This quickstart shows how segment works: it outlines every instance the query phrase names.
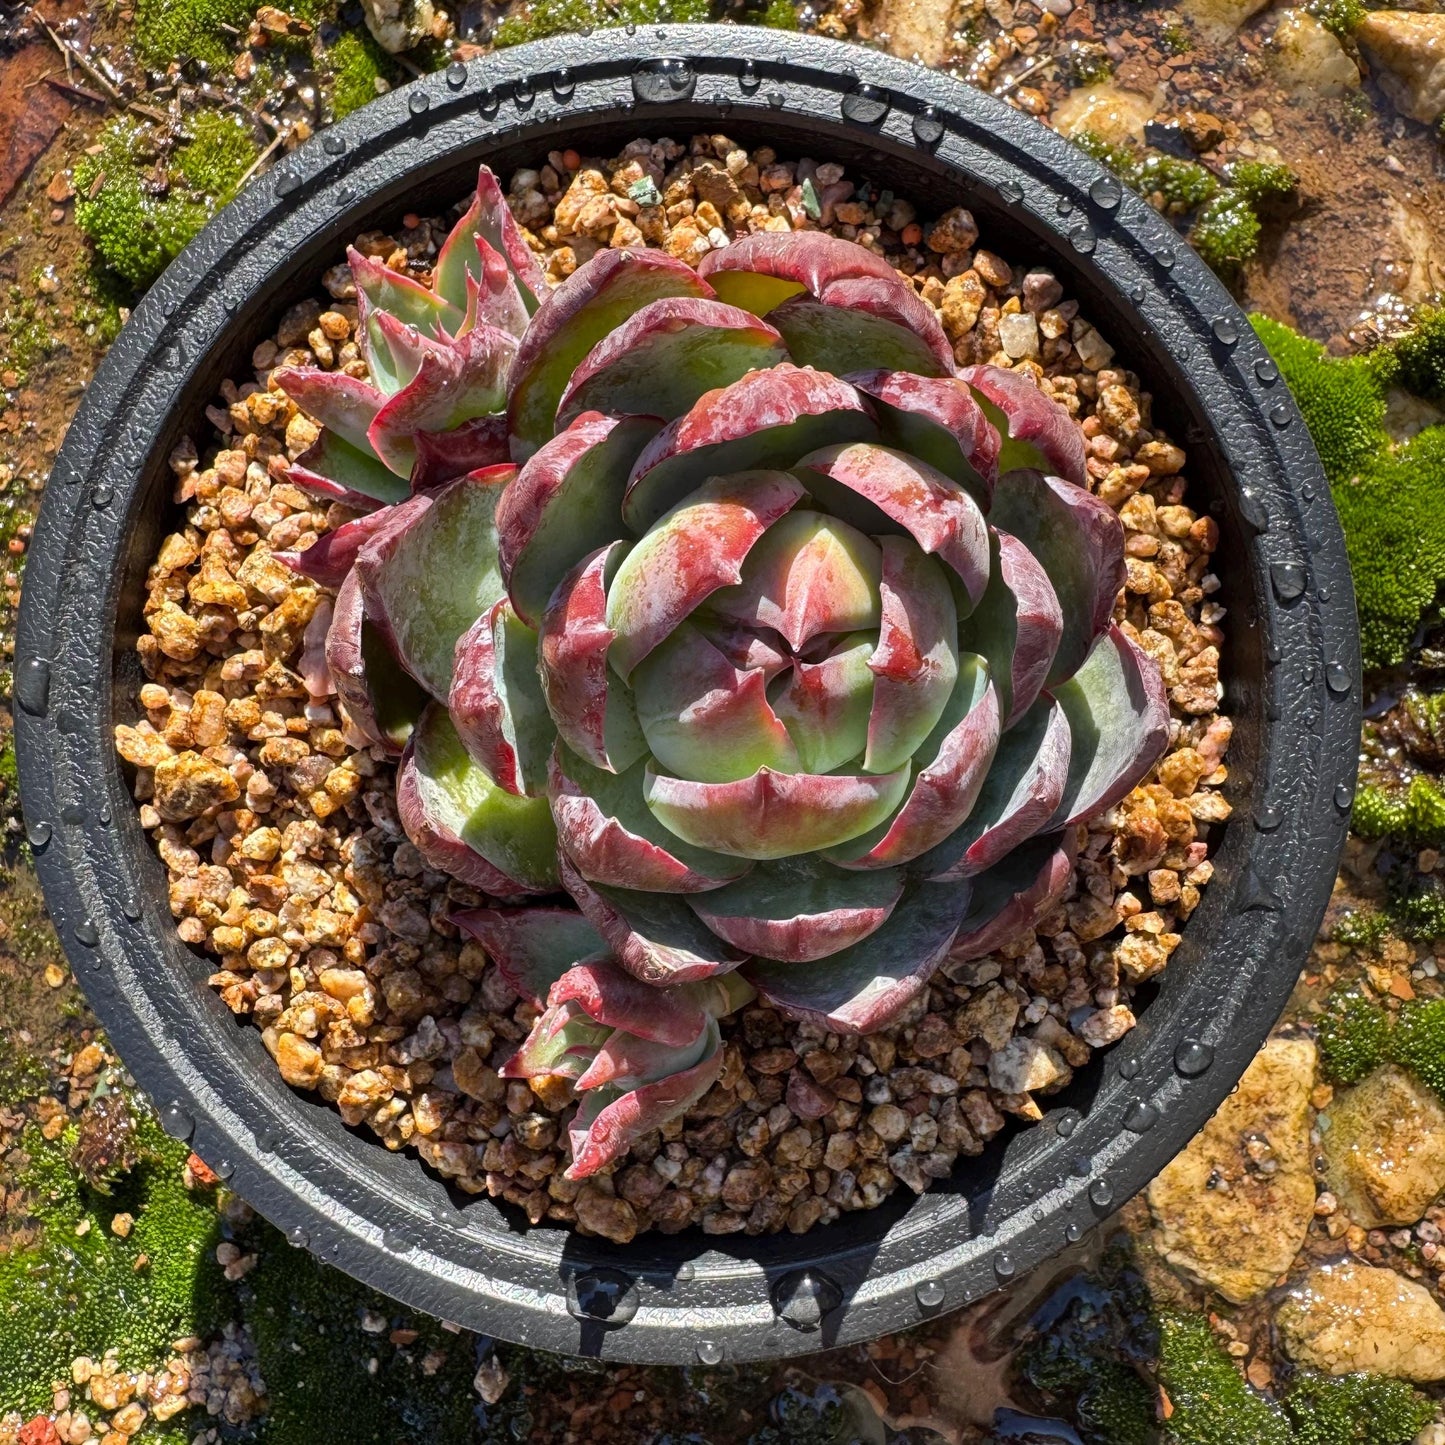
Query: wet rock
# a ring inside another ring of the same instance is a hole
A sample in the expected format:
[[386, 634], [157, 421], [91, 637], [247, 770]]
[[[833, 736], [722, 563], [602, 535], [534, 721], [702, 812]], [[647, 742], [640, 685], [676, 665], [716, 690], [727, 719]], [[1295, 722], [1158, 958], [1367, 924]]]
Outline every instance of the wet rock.
[[1328, 1113], [1330, 1128], [1323, 1134], [1330, 1187], [1354, 1222], [1366, 1228], [1415, 1224], [1445, 1186], [1445, 1108], [1430, 1090], [1399, 1067], [1388, 1066], [1372, 1073], [1357, 1085], [1337, 1095]]
[[1269, 4], [1271, 0], [1186, 0], [1179, 8], [1186, 15], [1195, 22], [1202, 34], [1208, 39], [1225, 40], [1254, 15]]
[[432, 34], [436, 17], [431, 0], [362, 0], [365, 22], [377, 43], [390, 53], [397, 54], [407, 51]]
[[931, 68], [942, 66], [949, 57], [951, 36], [973, 11], [982, 8], [969, 0], [881, 0], [872, 28], [891, 53], [904, 59], [914, 60]]
[[1146, 96], [1107, 83], [1078, 87], [1054, 108], [1052, 119], [1056, 129], [1070, 138], [1086, 131], [1094, 133], [1113, 144], [1129, 140], [1142, 141], [1145, 125], [1159, 110], [1159, 95]]
[[[1309, 1094], [1314, 1081], [1315, 1047], [1309, 1040], [1277, 1039], [1265, 1046], [1210, 1122], [1149, 1186], [1148, 1199], [1154, 1216], [1156, 1247], [1172, 1265], [1216, 1290], [1231, 1302], [1242, 1303], [1263, 1294], [1288, 1267], [1305, 1238], [1315, 1199], [1309, 1144]], [[1268, 1169], [1259, 1167], [1260, 1156], [1267, 1156]]]
[[1299, 93], [1308, 92], [1337, 97], [1359, 88], [1361, 81], [1357, 65], [1346, 53], [1336, 36], [1305, 10], [1291, 9], [1283, 12], [1271, 39], [1270, 62], [1283, 84]]
[[1445, 13], [1426, 14], [1397, 10], [1368, 11], [1355, 32], [1355, 37], [1380, 69], [1379, 81], [1398, 108], [1416, 120], [1430, 124], [1445, 112]]
[[1275, 1322], [1286, 1351], [1295, 1361], [1337, 1375], [1367, 1370], [1420, 1383], [1445, 1379], [1445, 1314], [1424, 1287], [1388, 1269], [1370, 1266], [1348, 1259], [1314, 1269], [1279, 1308]]

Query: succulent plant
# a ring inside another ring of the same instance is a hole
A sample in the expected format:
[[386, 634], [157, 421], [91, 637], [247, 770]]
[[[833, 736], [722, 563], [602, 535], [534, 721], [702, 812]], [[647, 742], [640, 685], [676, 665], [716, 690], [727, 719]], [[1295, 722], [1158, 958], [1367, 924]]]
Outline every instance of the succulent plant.
[[[405, 831], [430, 864], [513, 906], [459, 917], [542, 1017], [507, 1072], [564, 1075], [584, 1097], [573, 1133], [573, 1177], [593, 1172], [706, 1090], [721, 1065], [717, 1019], [754, 995], [835, 1031], [870, 1031], [900, 1017], [944, 959], [982, 956], [1051, 908], [1069, 881], [1079, 828], [1139, 783], [1168, 742], [1168, 708], [1157, 668], [1111, 619], [1125, 569], [1115, 514], [1088, 491], [1081, 431], [1027, 376], [987, 365], [958, 369], [934, 313], [887, 263], [861, 246], [817, 232], [755, 234], [708, 253], [696, 270], [656, 250], [603, 250], [549, 291], [492, 175], [483, 170], [475, 199], [438, 254], [428, 285], [351, 252], [368, 379], [301, 368], [278, 371], [276, 381], [324, 430], [290, 477], [362, 511], [290, 562], [337, 591], [326, 660], [353, 730], [399, 755], [397, 803]], [[564, 891], [575, 907], [521, 901]]]

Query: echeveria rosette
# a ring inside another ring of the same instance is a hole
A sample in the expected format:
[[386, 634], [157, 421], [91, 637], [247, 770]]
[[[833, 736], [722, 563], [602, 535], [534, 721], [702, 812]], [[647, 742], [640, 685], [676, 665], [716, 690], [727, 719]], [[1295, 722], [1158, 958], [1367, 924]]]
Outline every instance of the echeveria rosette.
[[[281, 383], [326, 429], [300, 468], [305, 483], [327, 457], [356, 455], [410, 484], [372, 497], [390, 504], [336, 530], [294, 564], [339, 589], [327, 656], [353, 726], [401, 754], [397, 803], [405, 830], [430, 863], [498, 897], [566, 891], [582, 916], [539, 906], [528, 946], [550, 973], [529, 991], [549, 1004], [516, 1068], [564, 1073], [594, 1097], [575, 1148], [596, 1168], [702, 1082], [717, 1052], [715, 1023], [676, 1043], [635, 1031], [624, 988], [666, 1010], [732, 977], [707, 1017], [750, 992], [835, 1031], [872, 1031], [899, 1017], [945, 957], [986, 953], [1050, 908], [1068, 882], [1078, 827], [1140, 782], [1168, 743], [1168, 708], [1157, 668], [1111, 619], [1123, 577], [1122, 528], [1111, 510], [1087, 491], [1080, 429], [1026, 377], [988, 365], [958, 371], [935, 315], [881, 257], [818, 232], [758, 234], [709, 253], [696, 271], [658, 251], [604, 250], [545, 295], [493, 182], [485, 174], [476, 201], [442, 251], [429, 289], [362, 262], [357, 276], [370, 380], [291, 371]], [[586, 963], [597, 1008], [584, 1007], [563, 974]], [[371, 475], [355, 468], [332, 483], [362, 492]], [[574, 952], [583, 927], [593, 955]]]

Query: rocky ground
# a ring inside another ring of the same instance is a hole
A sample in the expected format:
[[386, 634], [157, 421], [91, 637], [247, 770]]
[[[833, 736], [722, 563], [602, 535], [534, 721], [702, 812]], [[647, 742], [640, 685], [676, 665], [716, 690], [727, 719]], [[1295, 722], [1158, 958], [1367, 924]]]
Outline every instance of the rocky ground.
[[[1445, 1309], [1445, 996], [1436, 955], [1445, 931], [1440, 629], [1413, 619], [1445, 572], [1441, 411], [1445, 347], [1405, 337], [1445, 279], [1445, 18], [1429, 0], [1398, 13], [1327, 0], [1289, 11], [1240, 0], [1151, 5], [1121, 0], [844, 0], [797, 9], [777, 0], [724, 18], [808, 28], [881, 46], [957, 72], [1081, 139], [1173, 216], [1249, 305], [1326, 344], [1331, 362], [1282, 331], [1268, 335], [1315, 431], [1351, 531], [1373, 662], [1365, 790], [1334, 905], [1284, 1021], [1217, 1119], [1117, 1219], [1060, 1261], [960, 1317], [788, 1367], [661, 1372], [558, 1360], [461, 1334], [374, 1296], [290, 1246], [159, 1129], [106, 1047], [49, 930], [22, 844], [9, 746], [0, 755], [6, 834], [0, 930], [0, 1443], [331, 1439], [344, 1400], [358, 1441], [546, 1440], [755, 1442], [1073, 1440], [1217, 1445], [1445, 1442]], [[0, 637], [8, 638], [35, 503], [74, 404], [133, 300], [218, 201], [313, 130], [413, 72], [533, 35], [634, 18], [720, 18], [699, 0], [540, 0], [529, 6], [368, 4], [369, 16], [311, 1], [286, 11], [236, 0], [138, 1], [102, 11], [48, 1], [0, 12], [0, 522], [10, 561], [0, 599]], [[1409, 538], [1417, 592], [1402, 595], [1387, 559]]]

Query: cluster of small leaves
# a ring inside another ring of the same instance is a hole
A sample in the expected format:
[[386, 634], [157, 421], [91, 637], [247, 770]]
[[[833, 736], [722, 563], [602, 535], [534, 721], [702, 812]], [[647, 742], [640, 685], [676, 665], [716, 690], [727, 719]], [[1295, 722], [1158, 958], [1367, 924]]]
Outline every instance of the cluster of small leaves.
[[[1429, 426], [1401, 445], [1393, 444], [1385, 428], [1386, 396], [1391, 384], [1428, 374], [1440, 365], [1441, 341], [1433, 321], [1416, 349], [1400, 342], [1362, 356], [1331, 358], [1321, 346], [1277, 322], [1256, 315], [1253, 323], [1295, 396], [1325, 468], [1345, 532], [1359, 609], [1363, 658], [1367, 667], [1385, 667], [1402, 662], [1422, 611], [1435, 601], [1445, 570], [1445, 512], [1438, 500], [1445, 491], [1445, 425]], [[1411, 360], [1407, 370], [1400, 358], [1402, 347]]]
[[1295, 188], [1296, 178], [1287, 166], [1255, 162], [1236, 162], [1226, 170], [1226, 184], [1203, 205], [1189, 238], [1206, 262], [1218, 272], [1227, 273], [1252, 257], [1257, 251], [1262, 228], [1259, 211], [1264, 204], [1289, 194]]
[[1219, 181], [1207, 168], [1196, 162], [1156, 152], [1147, 152], [1129, 145], [1113, 143], [1093, 132], [1085, 131], [1074, 138], [1077, 145], [1109, 168], [1129, 186], [1144, 195], [1161, 197], [1164, 208], [1179, 214], [1194, 209], [1210, 200], [1219, 190]]
[[1341, 39], [1348, 37], [1363, 19], [1366, 9], [1363, 0], [1310, 0], [1304, 8], [1314, 19]]
[[395, 64], [364, 27], [340, 31], [324, 53], [332, 72], [331, 107], [333, 118], [339, 120], [376, 98], [379, 80], [388, 87], [397, 75]]
[[1104, 46], [1093, 42], [1075, 41], [1069, 45], [1066, 53], [1070, 77], [1077, 85], [1089, 85], [1101, 83], [1112, 74], [1113, 64]]
[[1445, 794], [1431, 777], [1417, 773], [1402, 791], [1395, 791], [1373, 783], [1362, 787], [1355, 798], [1352, 826], [1357, 835], [1366, 838], [1394, 837], [1417, 847], [1438, 847], [1445, 843]]
[[1322, 1071], [1331, 1082], [1341, 1085], [1353, 1084], [1386, 1063], [1397, 1063], [1445, 1098], [1445, 999], [1412, 999], [1403, 1004], [1393, 1027], [1388, 1012], [1356, 986], [1340, 986], [1327, 997], [1317, 1031]]

